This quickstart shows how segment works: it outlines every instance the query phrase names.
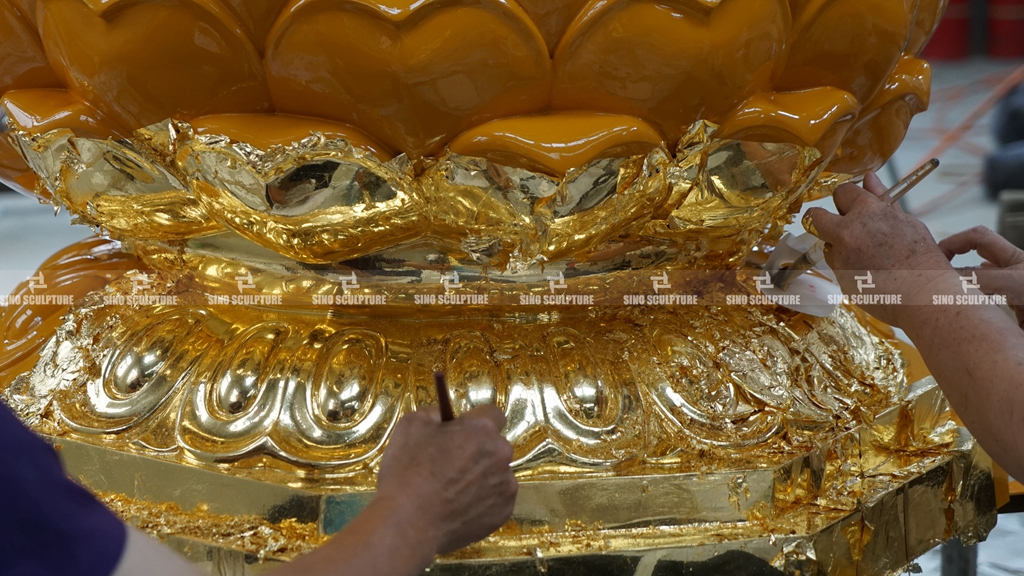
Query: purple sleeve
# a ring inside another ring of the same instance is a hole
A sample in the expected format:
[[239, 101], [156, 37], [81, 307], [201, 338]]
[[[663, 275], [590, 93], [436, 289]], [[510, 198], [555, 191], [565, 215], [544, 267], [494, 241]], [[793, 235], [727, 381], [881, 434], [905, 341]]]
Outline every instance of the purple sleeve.
[[0, 575], [35, 576], [109, 576], [115, 569], [125, 544], [126, 530], [122, 522], [89, 493], [67, 477], [55, 452], [47, 443], [23, 426], [8, 408], [0, 402]]

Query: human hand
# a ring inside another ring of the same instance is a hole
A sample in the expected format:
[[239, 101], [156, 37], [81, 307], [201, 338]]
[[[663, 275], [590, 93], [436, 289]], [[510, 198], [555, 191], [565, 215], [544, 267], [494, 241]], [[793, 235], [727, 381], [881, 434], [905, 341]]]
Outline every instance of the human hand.
[[[868, 174], [864, 181], [864, 188], [851, 184], [840, 186], [833, 195], [839, 216], [821, 208], [811, 208], [804, 218], [804, 227], [827, 243], [825, 254], [827, 263], [834, 270], [845, 294], [859, 293], [856, 276], [871, 272], [876, 294], [901, 295], [903, 304], [923, 303], [938, 278], [952, 280], [955, 272], [925, 225], [919, 220], [904, 212], [898, 204], [890, 205], [881, 198], [888, 191], [875, 174]], [[864, 305], [864, 309], [884, 322], [899, 327], [906, 306], [891, 303], [882, 305]]]
[[407, 415], [397, 425], [384, 455], [378, 481], [378, 498], [392, 499], [416, 510], [411, 516], [421, 520], [426, 531], [435, 536], [434, 553], [451, 552], [484, 538], [500, 527], [511, 517], [518, 489], [518, 485], [510, 466], [513, 454], [512, 445], [500, 434], [507, 420], [496, 406], [484, 406], [466, 413], [454, 421], [442, 423], [437, 408], [420, 410]]
[[980, 288], [985, 294], [1006, 296], [1009, 307], [1015, 312], [1019, 326], [1024, 327], [1024, 252], [995, 232], [985, 226], [979, 226], [954, 235], [939, 242], [938, 246], [950, 261], [956, 256], [975, 251], [986, 260], [978, 267], [958, 268], [960, 274], [966, 276], [976, 272]]

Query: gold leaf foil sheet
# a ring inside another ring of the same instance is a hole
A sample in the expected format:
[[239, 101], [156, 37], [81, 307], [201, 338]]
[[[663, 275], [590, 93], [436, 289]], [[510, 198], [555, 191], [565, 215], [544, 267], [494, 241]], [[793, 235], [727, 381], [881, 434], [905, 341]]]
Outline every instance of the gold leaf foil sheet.
[[[468, 574], [569, 574], [593, 563], [625, 575], [649, 574], [650, 566], [711, 569], [716, 558], [740, 561], [749, 568], [760, 562], [788, 573], [849, 575], [862, 573], [883, 574], [899, 572], [919, 554], [949, 536], [960, 534], [969, 539], [992, 529], [995, 519], [990, 460], [962, 432], [952, 445], [928, 458], [920, 458], [913, 468], [897, 471], [898, 483], [878, 494], [864, 495], [851, 507], [835, 508], [824, 502], [805, 502], [777, 509], [769, 515], [753, 514], [746, 520], [719, 522], [693, 520], [682, 523], [653, 522], [648, 525], [609, 527], [600, 522], [572, 520], [557, 524], [523, 524], [515, 520], [481, 542], [453, 554], [439, 558], [429, 572]], [[187, 508], [174, 503], [154, 502], [100, 491], [101, 498], [127, 521], [153, 534], [202, 563], [218, 557], [245, 573], [258, 573], [269, 566], [264, 562], [286, 560], [325, 541], [316, 525], [288, 519], [270, 522], [257, 516], [217, 514], [201, 504]], [[695, 480], [694, 486], [739, 486], [739, 498], [745, 498], [743, 482], [724, 477]], [[598, 479], [584, 483], [571, 482], [578, 491], [611, 490], [622, 493], [623, 486], [601, 485], [608, 480]], [[524, 491], [516, 510], [547, 504], [541, 492]], [[95, 447], [95, 470], [106, 462], [125, 467], [124, 455], [108, 461], [109, 448]], [[659, 501], [672, 498], [669, 494], [645, 491], [639, 478], [633, 480], [640, 495]], [[69, 468], [78, 466], [76, 458], [64, 456], [70, 444], [58, 442]], [[583, 517], [591, 511], [586, 503], [574, 508]], [[109, 463], [100, 474], [108, 476], [112, 473]], [[213, 574], [225, 574], [215, 566], [208, 566]], [[916, 409], [914, 400], [903, 408]]]
[[0, 391], [6, 388], [15, 377], [31, 369], [38, 362], [38, 352], [45, 342], [53, 336], [64, 315], [78, 299], [118, 278], [128, 270], [142, 266], [137, 259], [123, 251], [120, 243], [98, 238], [91, 238], [76, 243], [58, 252], [42, 263], [36, 273], [19, 285], [6, 298], [0, 312]]
[[253, 555], [261, 562], [270, 559], [287, 560], [311, 551], [325, 543], [328, 538], [318, 532], [314, 525], [303, 524], [288, 518], [275, 524], [255, 516], [233, 516], [209, 513], [201, 507], [190, 511], [184, 510], [174, 503], [152, 503], [129, 498], [121, 494], [100, 492], [95, 494], [104, 504], [127, 523], [158, 538], [165, 538], [171, 536], [208, 542], [232, 550], [241, 550]]
[[676, 265], [691, 268], [735, 268], [758, 242], [770, 237], [796, 210], [806, 189], [828, 187], [817, 182], [822, 163], [816, 148], [716, 139], [714, 125], [698, 121], [679, 144], [675, 158], [659, 147], [645, 157], [597, 159], [558, 178], [451, 153], [413, 165], [403, 156], [385, 163], [345, 142], [315, 133], [294, 143], [265, 150], [218, 135], [196, 135], [186, 122], [167, 121], [137, 131], [130, 141], [79, 139], [66, 129], [35, 136], [13, 129], [21, 150], [59, 204], [64, 205], [84, 221], [108, 231], [119, 239], [177, 243], [230, 229], [253, 243], [296, 261], [321, 264], [362, 257], [411, 243], [428, 243], [478, 265], [518, 272], [558, 259], [594, 260], [625, 240], [632, 249], [669, 246], [678, 254]]

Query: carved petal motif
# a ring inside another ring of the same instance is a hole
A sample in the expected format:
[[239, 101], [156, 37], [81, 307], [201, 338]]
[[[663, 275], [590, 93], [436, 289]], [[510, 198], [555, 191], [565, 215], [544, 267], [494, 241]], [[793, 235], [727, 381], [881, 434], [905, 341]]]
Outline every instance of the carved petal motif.
[[882, 86], [902, 55], [909, 37], [914, 9], [913, 0], [803, 0], [793, 3], [793, 32], [788, 42], [788, 56], [774, 83], [776, 90], [791, 91], [829, 86], [850, 92], [861, 103], [867, 102]]
[[[498, 341], [512, 334], [491, 335], [469, 330], [453, 332], [442, 341], [418, 348], [413, 355], [420, 362], [415, 371], [414, 397], [417, 404], [436, 404], [431, 375], [436, 368], [448, 373], [453, 405], [457, 415], [480, 405], [492, 403], [505, 411], [509, 423], [505, 433], [514, 447], [514, 466], [525, 468], [548, 465], [566, 465], [586, 469], [615, 465], [641, 456], [643, 427], [639, 390], [629, 371], [599, 355], [597, 351], [608, 343], [598, 335], [586, 336], [570, 328], [562, 327], [534, 335], [522, 341]], [[430, 358], [442, 358], [437, 365], [429, 365]]]
[[171, 407], [170, 399], [183, 384], [184, 376], [188, 374], [201, 357], [197, 351], [210, 342], [200, 334], [206, 318], [202, 312], [192, 309], [181, 309], [159, 316], [107, 357], [100, 379], [90, 379], [85, 387], [88, 401], [76, 400], [79, 390], [66, 391], [69, 400], [63, 409], [63, 415], [73, 429], [86, 433], [101, 434], [121, 432], [134, 428], [136, 433], [143, 429], [139, 425], [154, 413]]
[[740, 103], [752, 94], [766, 91], [773, 62], [781, 56], [790, 26], [788, 8], [784, 0], [676, 0], [669, 2], [637, 0], [593, 0], [569, 28], [555, 52], [555, 85], [552, 102], [555, 109], [584, 109], [638, 116], [658, 127], [669, 142], [677, 142], [685, 128], [700, 118], [719, 123]]
[[27, 17], [8, 0], [3, 0], [0, 4], [0, 76], [0, 95], [10, 90], [20, 88], [32, 88], [61, 87], [60, 80], [50, 67], [36, 33]]
[[723, 123], [719, 134], [725, 138], [763, 142], [789, 143], [817, 147], [824, 157], [830, 157], [859, 111], [860, 105], [853, 96], [844, 91], [833, 88], [819, 88], [800, 92], [757, 95], [749, 99]]
[[574, 168], [580, 168], [599, 158], [622, 158], [647, 154], [662, 144], [661, 135], [647, 123], [635, 118], [606, 114], [578, 113], [562, 113], [520, 117], [498, 120], [474, 128], [456, 138], [448, 147], [452, 152], [465, 156], [485, 158], [500, 165], [520, 168], [550, 174], [561, 177]]
[[252, 112], [269, 110], [270, 103], [259, 55], [229, 13], [211, 0], [175, 0], [158, 3], [127, 0], [94, 3], [95, 9], [80, 0], [41, 0], [39, 26], [47, 55], [66, 84], [98, 109], [123, 123], [130, 129], [140, 128], [169, 118], [188, 119], [201, 115], [222, 112]]
[[[851, 311], [840, 309], [832, 317], [798, 325], [786, 314], [740, 308], [681, 309], [662, 314], [607, 312], [566, 316], [542, 325], [471, 317], [412, 322], [402, 318], [325, 317], [282, 310], [190, 305], [166, 306], [106, 305], [104, 297], [137, 295], [134, 283], [123, 279], [90, 296], [64, 318], [57, 337], [41, 353], [37, 369], [5, 392], [27, 417], [43, 419], [74, 437], [102, 438], [102, 443], [212, 466], [241, 459], [238, 470], [279, 460], [330, 475], [371, 470], [399, 416], [412, 407], [437, 403], [432, 374], [439, 369], [449, 374], [453, 404], [458, 414], [488, 403], [499, 406], [509, 419], [505, 434], [515, 448], [515, 467], [527, 474], [606, 472], [617, 466], [649, 462], [680, 463], [696, 450], [711, 450], [724, 457], [743, 457], [745, 447], [794, 446], [817, 431], [845, 424], [901, 395], [904, 384], [902, 358], [863, 327]], [[21, 363], [39, 336], [9, 320], [7, 337], [27, 342], [0, 356], [0, 371]], [[148, 294], [164, 294], [182, 287], [180, 278], [161, 274]], [[53, 273], [53, 287], [80, 277]]]
[[73, 93], [62, 89], [26, 89], [7, 92], [0, 101], [4, 113], [16, 128], [31, 134], [43, 134], [50, 131], [63, 128], [72, 130], [79, 137], [103, 139], [111, 137], [125, 137], [125, 132], [93, 107]]
[[[652, 330], [651, 339], [661, 369], [658, 377], [648, 385], [656, 406], [677, 423], [678, 429], [692, 436], [697, 442], [723, 446], [745, 446], [766, 442], [781, 432], [782, 415], [774, 410], [762, 410], [755, 407], [744, 393], [745, 386], [755, 381], [765, 370], [755, 358], [752, 364], [730, 374], [730, 370], [716, 365], [708, 356], [708, 352], [685, 336], [686, 330], [678, 326], [664, 325]], [[738, 358], [729, 362], [731, 368], [740, 368]]]
[[207, 461], [224, 461], [267, 452], [294, 462], [328, 466], [351, 465], [378, 454], [399, 414], [404, 380], [388, 357], [385, 342], [379, 334], [365, 330], [319, 331], [303, 335], [282, 324], [268, 323], [256, 326], [241, 335], [225, 349], [218, 364], [184, 392], [178, 426], [178, 443], [192, 454]]
[[5, 133], [0, 129], [0, 182], [21, 193], [31, 195], [37, 186], [38, 177], [29, 167], [13, 144], [8, 140]]
[[[53, 255], [40, 265], [38, 272], [13, 290], [10, 297], [17, 298], [30, 294], [71, 295], [76, 301], [93, 291], [101, 288], [127, 271], [139, 266], [138, 260], [122, 251], [119, 243], [104, 239], [93, 237], [73, 244]], [[0, 343], [0, 391], [9, 384], [14, 377], [31, 369], [38, 359], [38, 351], [53, 335], [69, 305], [52, 305], [20, 304], [0, 308], [0, 334], [4, 335]], [[40, 286], [40, 278], [46, 286]]]
[[234, 13], [238, 22], [247, 33], [257, 49], [262, 54], [264, 50], [267, 36], [276, 20], [290, 0], [222, 0], [226, 7]]
[[949, 0], [919, 0], [917, 4], [914, 21], [906, 51], [908, 55], [919, 55], [936, 29], [947, 7]]
[[388, 361], [387, 345], [380, 334], [365, 330], [343, 330], [335, 333], [325, 340], [314, 335], [307, 339], [295, 361], [289, 377], [289, 396], [293, 399], [283, 411], [271, 435], [274, 443], [287, 453], [300, 455], [309, 460], [351, 464], [378, 454], [399, 414], [404, 378], [394, 363]]
[[[9, 0], [2, 0], [0, 4], [0, 96], [11, 90], [21, 88], [44, 88], [61, 86], [60, 80], [50, 67], [28, 15]], [[32, 192], [36, 185], [36, 178], [14, 147], [2, 133], [4, 129], [0, 121], [0, 181], [24, 193]]]
[[591, 0], [517, 0], [518, 4], [525, 10], [534, 21], [544, 38], [551, 52], [557, 47], [559, 41], [568, 27]]
[[930, 67], [926, 62], [910, 56], [904, 56], [883, 89], [865, 106], [856, 123], [850, 130], [842, 143], [840, 156], [829, 165], [829, 170], [834, 172], [856, 174], [880, 169], [895, 152], [904, 139], [913, 116], [927, 109], [929, 100], [931, 77]]
[[279, 111], [343, 121], [370, 132], [389, 146], [415, 157], [438, 152], [446, 142], [466, 129], [489, 120], [542, 110], [547, 106], [551, 66], [543, 39], [525, 12], [511, 1], [495, 0], [467, 3], [451, 0], [404, 1], [400, 0], [303, 0], [294, 4], [275, 26], [267, 43], [266, 67], [273, 97]]
[[389, 160], [394, 156], [389, 150], [361, 131], [353, 127], [321, 119], [280, 114], [220, 114], [197, 118], [190, 123], [198, 135], [208, 134], [218, 136], [226, 136], [232, 140], [254, 146], [264, 151], [273, 146], [286, 146], [309, 136], [314, 132], [321, 134], [327, 139], [343, 139], [353, 146], [367, 151], [383, 161]]
[[226, 460], [239, 458], [247, 454], [273, 450], [269, 435], [281, 412], [287, 390], [288, 368], [292, 351], [287, 345], [291, 339], [291, 330], [285, 324], [267, 323], [258, 325], [239, 335], [231, 345], [216, 355], [221, 359], [212, 370], [202, 375], [198, 382], [185, 391], [179, 419], [178, 441], [186, 450], [206, 460]]

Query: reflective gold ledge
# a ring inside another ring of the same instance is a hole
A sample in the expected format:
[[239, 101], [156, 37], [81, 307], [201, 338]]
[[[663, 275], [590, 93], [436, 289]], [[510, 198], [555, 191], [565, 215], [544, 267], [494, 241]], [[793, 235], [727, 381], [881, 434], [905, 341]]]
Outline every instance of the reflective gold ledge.
[[[849, 509], [838, 509], [811, 502], [791, 506], [769, 522], [758, 516], [749, 521], [612, 529], [572, 521], [564, 530], [525, 530], [509, 525], [481, 543], [440, 559], [427, 571], [431, 574], [506, 576], [521, 575], [556, 576], [594, 572], [618, 576], [649, 576], [663, 569], [676, 571], [687, 568], [697, 574], [729, 574], [728, 567], [740, 561], [743, 575], [760, 561], [786, 573], [863, 576], [896, 573], [929, 549], [954, 536], [970, 543], [983, 539], [994, 526], [996, 517], [991, 461], [962, 429], [950, 451], [940, 455], [923, 455], [897, 475], [879, 478], [875, 489]], [[227, 522], [202, 508], [190, 514], [168, 506], [107, 496], [108, 504], [133, 524], [151, 531], [210, 574], [237, 576], [257, 575], [307, 549], [317, 539], [295, 524], [265, 524], [242, 520], [239, 524], [256, 526], [246, 542], [251, 546], [224, 546], [224, 535], [217, 533]], [[188, 535], [177, 534], [167, 528], [187, 526]], [[64, 449], [65, 463], [75, 465]], [[531, 493], [521, 493], [520, 500], [532, 498]], [[276, 556], [267, 550], [286, 551]]]
[[[513, 522], [522, 529], [571, 530], [573, 526], [673, 526], [704, 522], [741, 522], [753, 514], [771, 514], [776, 491], [789, 489], [790, 471], [803, 465], [799, 457], [781, 466], [703, 474], [658, 473], [654, 468], [645, 475], [619, 477], [569, 478], [562, 480], [526, 480], [521, 483]], [[200, 469], [157, 458], [133, 454], [74, 439], [50, 437], [70, 474], [98, 492], [117, 494], [152, 503], [173, 503], [188, 511], [201, 507], [211, 513], [241, 516], [256, 516], [273, 523], [288, 519], [316, 525], [321, 534], [336, 533], [367, 505], [374, 494], [361, 483], [329, 489], [317, 489], [314, 484], [298, 480], [288, 485], [280, 477], [263, 481], [241, 475]]]
[[[540, 530], [547, 535], [595, 525], [609, 529], [654, 526], [662, 528], [712, 522], [743, 522], [756, 518], [773, 524], [795, 506], [816, 503], [839, 509], [856, 509], [858, 501], [870, 499], [880, 486], [888, 490], [898, 483], [956, 451], [952, 448], [957, 441], [963, 442], [950, 418], [948, 405], [933, 379], [928, 378], [910, 387], [907, 399], [898, 406], [869, 418], [859, 427], [796, 456], [769, 455], [749, 468], [677, 475], [655, 466], [638, 468], [630, 473], [581, 478], [523, 479], [512, 522], [522, 531]], [[102, 437], [86, 441], [69, 437], [51, 437], [71, 475], [98, 492], [118, 494], [152, 503], [172, 503], [186, 510], [201, 508], [209, 513], [259, 517], [273, 523], [288, 519], [315, 524], [322, 535], [337, 532], [367, 504], [372, 496], [367, 479], [353, 479], [350, 484], [324, 490], [322, 483], [259, 470], [201, 469], [165, 459], [115, 450], [103, 444]]]
[[[726, 305], [728, 295], [756, 294], [754, 277], [761, 272], [753, 269], [727, 270], [669, 270], [644, 267], [651, 264], [651, 254], [623, 253], [616, 263], [630, 262], [637, 269], [617, 270], [614, 264], [589, 266], [585, 263], [551, 262], [525, 273], [509, 274], [478, 266], [463, 266], [433, 249], [425, 254], [439, 257], [428, 262], [413, 247], [405, 254], [399, 248], [382, 255], [381, 259], [392, 263], [376, 269], [357, 270], [343, 266], [331, 267], [305, 266], [282, 260], [264, 250], [240, 245], [237, 237], [222, 235], [188, 242], [183, 248], [145, 242], [129, 242], [130, 250], [153, 270], [174, 270], [176, 275], [188, 274], [194, 285], [188, 286], [190, 302], [200, 305], [209, 302], [208, 295], [240, 296], [238, 278], [250, 279], [255, 287], [245, 294], [269, 294], [281, 297], [280, 306], [308, 314], [407, 318], [411, 310], [416, 310], [416, 318], [464, 316], [470, 311], [477, 316], [505, 316], [513, 313], [549, 311], [551, 306], [522, 304], [521, 296], [552, 296], [551, 278], [562, 278], [565, 284], [557, 294], [592, 295], [597, 306], [621, 307], [623, 294], [652, 294], [652, 277], [666, 273], [674, 294], [698, 296], [700, 305]], [[419, 304], [417, 298], [446, 295], [487, 296], [487, 304], [478, 306], [437, 306]], [[385, 297], [387, 305], [341, 305], [341, 296], [356, 298]], [[590, 314], [591, 306], [559, 307], [562, 314]], [[459, 286], [446, 290], [444, 279], [454, 280], [453, 272], [458, 272]], [[325, 298], [338, 304], [314, 304], [314, 298]], [[355, 273], [359, 287], [352, 287], [350, 279]]]
[[562, 179], [451, 153], [428, 163], [419, 175], [403, 157], [385, 164], [343, 140], [329, 140], [321, 134], [264, 151], [222, 136], [195, 134], [188, 123], [167, 121], [137, 131], [132, 139], [121, 141], [78, 138], [67, 128], [37, 135], [14, 131], [23, 155], [57, 202], [87, 223], [105, 229], [120, 240], [166, 241], [173, 244], [230, 229], [250, 242], [297, 261], [322, 264], [362, 257], [411, 241], [430, 242], [450, 248], [463, 260], [510, 271], [526, 270], [546, 261], [585, 257], [624, 235], [643, 245], [675, 244], [686, 247], [686, 266], [734, 268], [769, 229], [776, 231], [808, 189], [827, 187], [831, 178], [819, 179], [824, 164], [818, 149], [804, 146], [736, 141], [713, 137], [717, 127], [705, 122], [695, 123], [680, 143], [676, 159], [661, 147], [644, 156], [599, 159], [570, 172]]
[[[209, 295], [239, 296], [239, 278], [251, 279], [254, 288], [245, 293], [281, 296], [280, 306], [306, 314], [384, 318], [408, 318], [413, 311], [418, 318], [466, 316], [493, 317], [550, 312], [554, 307], [561, 315], [591, 315], [593, 306], [549, 306], [541, 298], [554, 295], [550, 280], [561, 278], [565, 284], [556, 294], [592, 295], [596, 306], [622, 307], [624, 295], [652, 295], [652, 277], [664, 274], [671, 286], [671, 293], [697, 297], [697, 306], [725, 306], [729, 296], [757, 294], [755, 277], [762, 272], [756, 268], [691, 270], [662, 267], [666, 254], [655, 254], [631, 245], [608, 246], [611, 257], [605, 262], [551, 262], [523, 273], [509, 273], [474, 265], [466, 266], [435, 248], [425, 249], [420, 245], [401, 246], [379, 255], [373, 266], [355, 270], [347, 266], [308, 266], [289, 261], [265, 249], [247, 244], [239, 236], [229, 233], [189, 241], [181, 247], [149, 242], [129, 241], [126, 248], [153, 270], [173, 270], [175, 276], [188, 274], [191, 284], [182, 302], [206, 304]], [[423, 304], [421, 299], [446, 295], [487, 296], [487, 305], [450, 306]], [[387, 305], [340, 304], [342, 296], [357, 298], [384, 297]], [[453, 278], [458, 272], [459, 287], [446, 289], [444, 280]], [[523, 303], [522, 297], [529, 296], [538, 304]], [[669, 252], [672, 248], [665, 242], [660, 252]], [[328, 298], [322, 304], [314, 304], [314, 298]], [[359, 287], [350, 285], [354, 273]]]

